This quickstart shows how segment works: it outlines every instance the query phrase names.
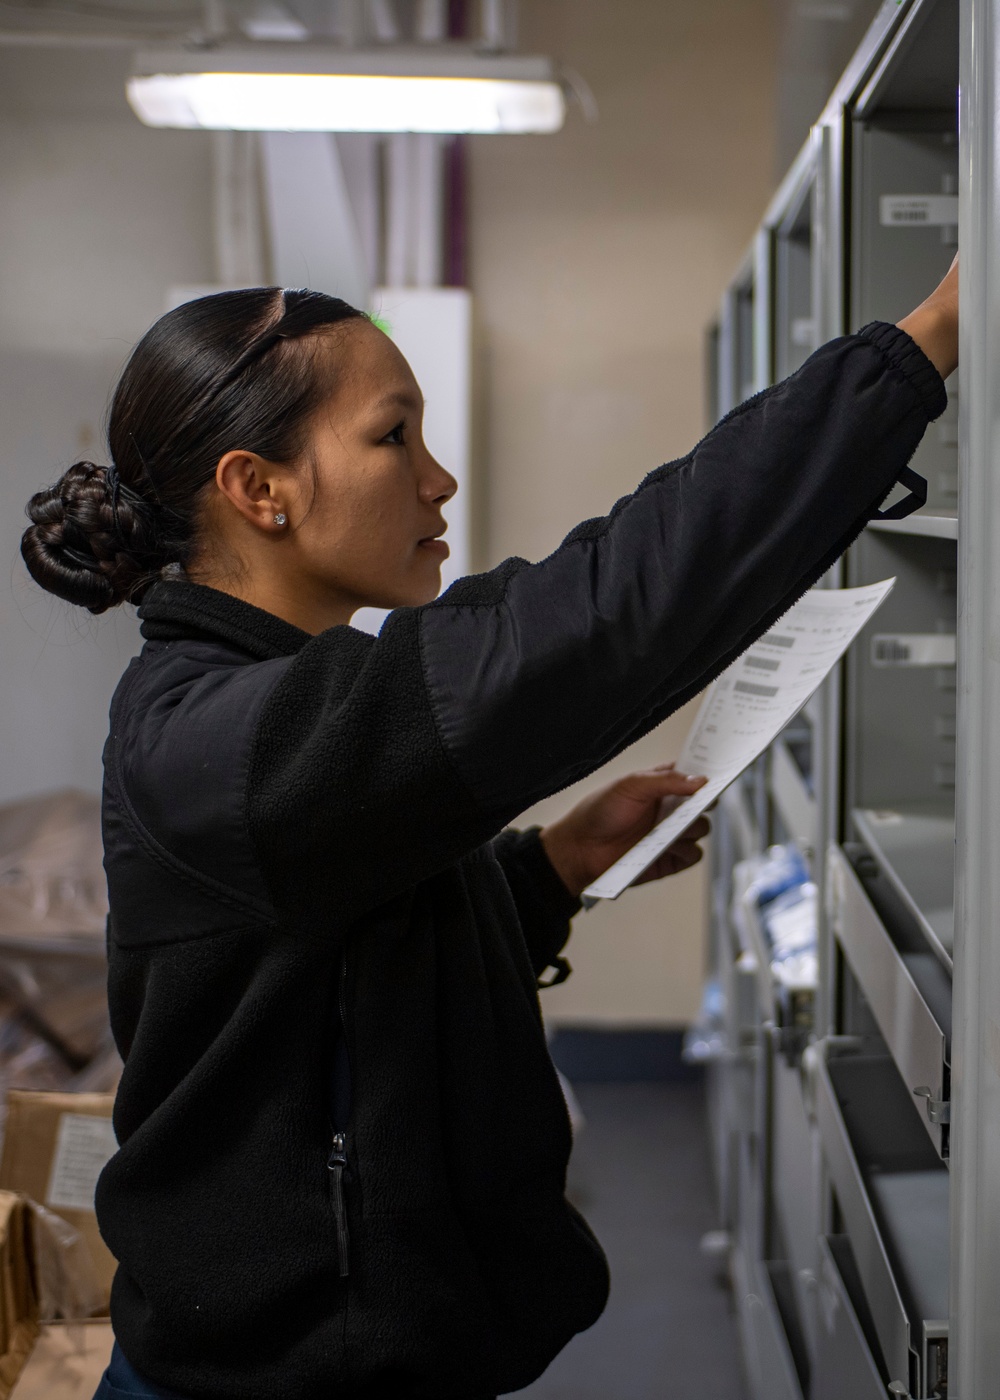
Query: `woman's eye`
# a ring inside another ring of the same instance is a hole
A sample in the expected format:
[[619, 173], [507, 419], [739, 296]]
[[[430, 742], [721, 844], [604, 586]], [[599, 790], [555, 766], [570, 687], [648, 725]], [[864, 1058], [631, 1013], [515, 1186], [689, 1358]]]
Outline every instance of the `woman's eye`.
[[401, 446], [405, 444], [404, 432], [405, 424], [401, 422], [392, 429], [382, 440], [384, 443]]

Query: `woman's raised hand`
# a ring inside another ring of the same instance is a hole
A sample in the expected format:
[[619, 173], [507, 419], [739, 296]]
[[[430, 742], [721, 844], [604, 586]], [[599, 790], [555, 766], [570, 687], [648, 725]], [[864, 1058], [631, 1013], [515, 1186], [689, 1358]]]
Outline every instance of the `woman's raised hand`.
[[[671, 763], [625, 776], [582, 799], [560, 819], [541, 830], [541, 841], [553, 866], [571, 894], [578, 895], [652, 829], [666, 812], [705, 785], [705, 777], [681, 775]], [[674, 874], [696, 864], [703, 855], [698, 843], [711, 829], [707, 818], [701, 817], [638, 878], [637, 884]]]
[[958, 298], [959, 257], [957, 252], [948, 273], [931, 295], [897, 325], [909, 334], [935, 366], [943, 378], [947, 378], [958, 366], [958, 353], [959, 303]]

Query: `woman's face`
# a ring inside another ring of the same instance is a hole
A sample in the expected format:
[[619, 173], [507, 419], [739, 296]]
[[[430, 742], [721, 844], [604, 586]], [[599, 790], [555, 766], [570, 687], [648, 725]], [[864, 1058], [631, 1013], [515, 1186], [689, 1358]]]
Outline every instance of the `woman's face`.
[[316, 353], [330, 358], [332, 391], [314, 417], [308, 444], [292, 476], [277, 475], [274, 493], [277, 508], [285, 511], [289, 523], [269, 539], [279, 544], [286, 585], [346, 616], [365, 605], [387, 608], [426, 603], [438, 595], [442, 562], [448, 556], [442, 507], [456, 492], [457, 482], [428, 452], [422, 437], [423, 398], [411, 369], [392, 341], [368, 321], [355, 321], [332, 328]]

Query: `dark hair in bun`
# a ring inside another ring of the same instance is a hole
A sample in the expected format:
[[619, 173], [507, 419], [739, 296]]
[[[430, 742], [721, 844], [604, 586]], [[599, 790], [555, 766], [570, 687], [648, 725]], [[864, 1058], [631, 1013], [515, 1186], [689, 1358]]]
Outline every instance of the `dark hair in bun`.
[[212, 482], [219, 459], [228, 451], [241, 448], [277, 462], [290, 462], [304, 447], [308, 420], [330, 389], [330, 374], [315, 353], [315, 343], [300, 343], [317, 330], [364, 315], [340, 299], [311, 291], [264, 287], [216, 294], [182, 305], [158, 320], [134, 349], [114, 392], [107, 420], [112, 467], [78, 461], [53, 486], [33, 495], [26, 509], [32, 524], [22, 536], [21, 553], [33, 580], [57, 596], [99, 613], [123, 601], [137, 602], [168, 563], [188, 564], [194, 552], [200, 493]]
[[154, 512], [142, 498], [119, 491], [117, 502], [113, 502], [108, 469], [83, 460], [71, 466], [56, 485], [32, 496], [26, 511], [34, 524], [22, 536], [21, 553], [32, 577], [50, 592], [99, 614], [120, 601], [131, 599], [139, 586], [160, 568], [162, 560]]

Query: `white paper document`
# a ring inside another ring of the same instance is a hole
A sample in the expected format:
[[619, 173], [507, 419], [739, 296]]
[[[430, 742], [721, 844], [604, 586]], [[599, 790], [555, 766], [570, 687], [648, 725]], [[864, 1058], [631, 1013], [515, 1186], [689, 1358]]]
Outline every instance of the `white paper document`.
[[891, 591], [895, 578], [868, 586], [843, 590], [813, 589], [797, 603], [714, 682], [706, 693], [676, 766], [681, 773], [707, 776], [706, 786], [684, 800], [649, 833], [583, 892], [584, 903], [618, 897], [768, 746], [817, 689]]

